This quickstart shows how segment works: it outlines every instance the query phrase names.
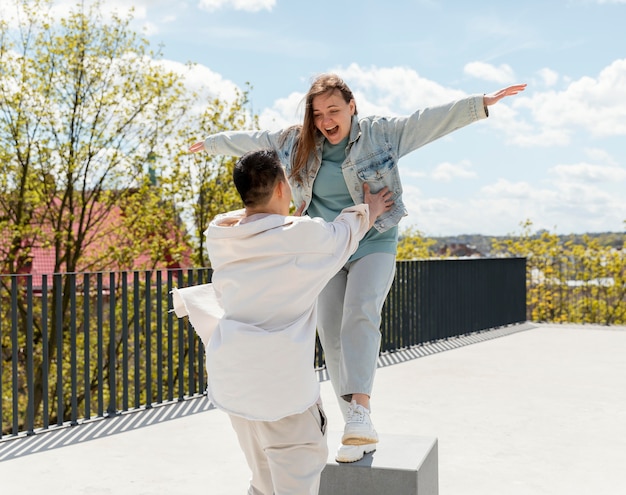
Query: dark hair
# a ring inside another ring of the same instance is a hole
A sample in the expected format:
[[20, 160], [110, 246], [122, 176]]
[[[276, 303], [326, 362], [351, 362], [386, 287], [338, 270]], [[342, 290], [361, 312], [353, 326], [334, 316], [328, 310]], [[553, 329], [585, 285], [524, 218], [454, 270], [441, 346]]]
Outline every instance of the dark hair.
[[[298, 140], [291, 172], [291, 178], [300, 183], [304, 182], [302, 177], [306, 175], [306, 168], [309, 158], [315, 147], [315, 138], [318, 132], [315, 123], [313, 115], [313, 99], [318, 96], [337, 91], [341, 94], [343, 100], [347, 103], [354, 99], [353, 93], [347, 85], [338, 75], [330, 73], [331, 74], [321, 74], [313, 81], [310, 88], [305, 97], [305, 111], [303, 123]], [[357, 112], [355, 102], [355, 115]]]
[[258, 207], [267, 204], [271, 198], [275, 187], [278, 182], [286, 180], [285, 174], [276, 152], [270, 149], [265, 149], [256, 151], [249, 152], [239, 158], [233, 170], [233, 180], [236, 188], [243, 202], [246, 207]]

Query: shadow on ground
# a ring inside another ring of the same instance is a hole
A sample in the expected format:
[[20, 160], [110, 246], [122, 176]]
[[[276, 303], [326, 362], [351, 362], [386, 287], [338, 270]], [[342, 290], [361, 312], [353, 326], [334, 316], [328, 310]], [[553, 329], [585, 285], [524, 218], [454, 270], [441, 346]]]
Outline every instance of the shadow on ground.
[[[40, 452], [89, 441], [105, 436], [113, 435], [140, 428], [215, 409], [203, 394], [182, 400], [157, 405], [150, 408], [141, 408], [114, 416], [99, 418], [82, 422], [77, 425], [57, 427], [36, 432], [34, 435], [9, 438], [0, 441], [0, 462]], [[522, 323], [443, 340], [379, 355], [378, 364], [379, 368], [398, 364], [427, 356], [535, 328], [532, 323]], [[326, 369], [318, 370], [318, 379], [322, 382], [328, 380]]]

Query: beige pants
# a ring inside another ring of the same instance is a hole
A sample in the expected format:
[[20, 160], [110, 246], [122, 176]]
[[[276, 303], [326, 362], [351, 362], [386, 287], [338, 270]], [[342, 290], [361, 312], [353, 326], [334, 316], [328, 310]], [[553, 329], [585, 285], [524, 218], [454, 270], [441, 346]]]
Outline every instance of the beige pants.
[[326, 433], [326, 419], [321, 405], [316, 404], [303, 413], [289, 416], [277, 421], [270, 422], [249, 420], [233, 415], [229, 415], [240, 444], [252, 473], [248, 495], [318, 495], [321, 473], [327, 463], [328, 451]]

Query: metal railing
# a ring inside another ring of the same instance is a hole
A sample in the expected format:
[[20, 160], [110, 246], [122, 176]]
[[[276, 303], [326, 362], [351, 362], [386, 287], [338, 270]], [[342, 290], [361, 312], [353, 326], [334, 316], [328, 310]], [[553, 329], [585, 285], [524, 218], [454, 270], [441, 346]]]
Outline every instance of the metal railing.
[[[212, 273], [209, 268], [183, 270], [66, 274], [34, 277], [30, 275], [0, 275], [0, 398], [1, 402], [0, 439], [32, 434], [55, 427], [77, 424], [90, 419], [108, 417], [132, 410], [204, 394], [205, 389], [204, 354], [201, 342], [186, 319], [178, 319], [171, 311], [171, 289], [209, 282]], [[521, 258], [492, 259], [403, 261], [397, 263], [396, 277], [383, 309], [382, 353], [437, 340], [526, 321], [525, 260]], [[316, 366], [323, 367], [323, 353], [318, 343]]]

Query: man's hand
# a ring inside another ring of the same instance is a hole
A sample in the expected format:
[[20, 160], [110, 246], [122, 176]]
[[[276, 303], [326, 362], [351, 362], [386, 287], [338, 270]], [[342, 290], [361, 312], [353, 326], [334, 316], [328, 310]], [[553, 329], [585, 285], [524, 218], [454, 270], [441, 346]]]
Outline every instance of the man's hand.
[[377, 193], [372, 195], [369, 184], [365, 183], [363, 187], [364, 193], [364, 203], [368, 204], [369, 208], [370, 222], [370, 228], [372, 227], [376, 219], [383, 213], [390, 210], [394, 204], [391, 191], [386, 186]]

